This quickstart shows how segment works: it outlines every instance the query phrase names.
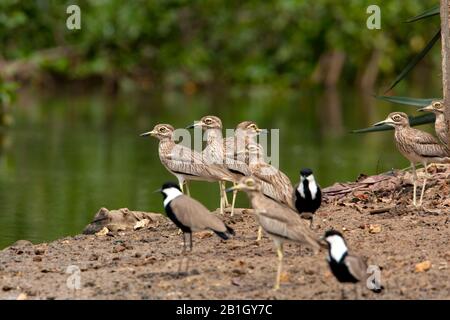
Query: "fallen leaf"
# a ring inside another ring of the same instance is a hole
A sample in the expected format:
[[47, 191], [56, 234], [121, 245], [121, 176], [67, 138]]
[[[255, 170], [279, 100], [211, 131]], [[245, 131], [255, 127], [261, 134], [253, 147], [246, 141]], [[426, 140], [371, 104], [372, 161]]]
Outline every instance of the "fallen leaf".
[[20, 293], [16, 299], [17, 300], [27, 300], [28, 297], [26, 293]]
[[427, 261], [422, 262], [415, 265], [415, 272], [420, 273], [418, 272], [423, 272], [428, 271], [431, 267], [431, 263], [428, 259]]
[[104, 236], [108, 234], [109, 232], [108, 228], [104, 227], [101, 230], [94, 234], [97, 236]]
[[137, 230], [145, 228], [149, 226], [150, 222], [150, 220], [146, 218], [144, 219], [143, 219], [139, 221], [137, 221], [133, 228], [135, 230]]
[[285, 282], [283, 283], [289, 282], [290, 278], [290, 275], [286, 272], [282, 272], [280, 276], [280, 282]]
[[241, 283], [239, 278], [233, 278], [231, 281], [232, 284], [236, 286], [240, 286], [241, 284]]
[[380, 233], [382, 230], [381, 225], [377, 224], [370, 224], [369, 227], [369, 233], [373, 234]]
[[198, 232], [196, 236], [201, 239], [208, 238], [212, 237], [212, 233], [209, 231], [205, 231], [201, 232]]

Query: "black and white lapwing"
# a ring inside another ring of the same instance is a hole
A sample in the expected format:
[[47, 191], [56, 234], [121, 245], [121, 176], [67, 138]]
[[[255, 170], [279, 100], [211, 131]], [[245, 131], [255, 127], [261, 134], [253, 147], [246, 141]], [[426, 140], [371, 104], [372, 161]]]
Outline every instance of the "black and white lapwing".
[[[322, 239], [328, 244], [328, 253], [327, 260], [331, 271], [338, 281], [342, 283], [357, 283], [359, 282], [366, 285], [368, 289], [376, 293], [380, 293], [384, 288], [381, 286], [380, 281], [377, 277], [370, 278], [370, 281], [368, 281], [369, 276], [367, 262], [361, 257], [350, 254], [346, 242], [341, 233], [335, 230], [327, 230]], [[356, 296], [358, 296], [358, 288], [355, 286]]]
[[294, 198], [296, 210], [300, 213], [301, 217], [310, 220], [310, 226], [312, 229], [313, 223], [313, 216], [320, 206], [322, 201], [322, 195], [320, 187], [315, 180], [312, 170], [308, 168], [305, 168], [300, 171], [300, 181], [295, 187]]
[[316, 254], [320, 249], [320, 245], [318, 237], [305, 225], [305, 221], [292, 209], [285, 205], [281, 204], [274, 200], [265, 196], [262, 192], [261, 182], [257, 179], [252, 177], [243, 177], [236, 185], [228, 189], [227, 192], [235, 190], [241, 190], [247, 193], [253, 209], [260, 225], [273, 241], [277, 250], [278, 260], [278, 266], [276, 279], [274, 289], [277, 290], [280, 286], [280, 279], [282, 270], [283, 252], [283, 243], [288, 240], [302, 244], [308, 245]]
[[[167, 216], [183, 233], [183, 253], [185, 256], [187, 252], [186, 248], [187, 246], [186, 235], [189, 239], [189, 251], [192, 251], [193, 244], [192, 239], [192, 233], [195, 232], [205, 230], [211, 230], [223, 240], [228, 240], [230, 235], [234, 235], [234, 230], [223, 222], [217, 216], [213, 214], [202, 204], [198, 201], [182, 193], [178, 183], [168, 182], [162, 185], [161, 189], [157, 190], [161, 192], [164, 198], [163, 203]], [[181, 263], [180, 265], [179, 272], [181, 269]]]

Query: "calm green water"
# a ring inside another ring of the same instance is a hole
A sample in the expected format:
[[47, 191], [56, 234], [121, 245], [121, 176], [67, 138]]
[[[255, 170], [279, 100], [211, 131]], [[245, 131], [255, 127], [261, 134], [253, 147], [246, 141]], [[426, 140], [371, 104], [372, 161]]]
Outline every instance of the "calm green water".
[[[346, 90], [325, 94], [314, 89], [295, 94], [264, 94], [264, 90], [244, 98], [199, 95], [192, 97], [176, 94], [167, 94], [156, 96], [124, 96], [113, 99], [101, 94], [83, 95], [72, 92], [41, 97], [32, 94], [22, 95], [14, 112], [15, 123], [13, 127], [0, 133], [0, 249], [19, 239], [28, 239], [34, 242], [45, 241], [79, 233], [100, 207], [115, 208], [127, 207], [134, 210], [163, 211], [161, 195], [151, 193], [167, 180], [175, 180], [161, 165], [157, 153], [157, 141], [152, 138], [142, 138], [137, 136], [160, 122], [170, 123], [177, 127], [184, 127], [205, 114], [219, 115], [228, 129], [243, 120], [254, 119], [262, 128], [280, 128], [280, 165], [295, 184], [300, 167], [312, 167], [322, 187], [338, 181], [354, 180], [360, 173], [374, 174], [395, 167], [404, 167], [408, 164], [395, 150], [392, 140], [392, 132], [363, 135], [349, 135], [348, 130], [365, 126], [385, 118], [386, 114], [393, 109], [392, 105], [377, 102], [369, 97], [364, 98]], [[210, 208], [216, 208], [218, 203], [218, 185], [198, 182], [192, 184], [191, 193]], [[247, 205], [246, 195], [240, 195], [238, 200], [241, 205]], [[407, 106], [397, 110], [413, 111]]]

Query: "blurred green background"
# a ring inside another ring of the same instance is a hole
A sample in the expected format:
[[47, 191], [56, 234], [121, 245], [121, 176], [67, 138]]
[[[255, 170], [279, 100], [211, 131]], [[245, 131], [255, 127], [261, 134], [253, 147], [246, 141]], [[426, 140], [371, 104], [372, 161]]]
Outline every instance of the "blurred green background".
[[[205, 114], [220, 115], [226, 128], [233, 128], [239, 121], [256, 120], [261, 128], [280, 128], [280, 166], [296, 184], [300, 167], [311, 167], [323, 187], [338, 181], [354, 180], [360, 173], [373, 174], [409, 165], [395, 150], [391, 132], [352, 136], [350, 130], [367, 126], [384, 118], [389, 111], [398, 110], [415, 113], [411, 107], [393, 105], [373, 99], [372, 95], [383, 91], [412, 57], [424, 47], [438, 29], [439, 19], [435, 18], [411, 24], [404, 21], [435, 5], [437, 1], [412, 0], [356, 1], [339, 2], [328, 0], [302, 1], [275, 0], [261, 1], [123, 1], [113, 0], [79, 1], [33, 1], [1, 0], [0, 8], [0, 249], [20, 238], [40, 242], [80, 232], [100, 207], [155, 211], [162, 211], [161, 195], [151, 193], [165, 181], [174, 179], [159, 163], [156, 140], [140, 138], [139, 133], [149, 130], [158, 122], [170, 123], [177, 127], [184, 127]], [[429, 56], [396, 88], [394, 94], [416, 97], [437, 97], [441, 95], [440, 51], [435, 47]], [[192, 184], [192, 194], [213, 210], [218, 204], [218, 185], [198, 182]], [[367, 7], [377, 3], [381, 9], [381, 30], [366, 29]], [[72, 3], [81, 7], [81, 30], [68, 30], [66, 9]], [[248, 205], [245, 196], [239, 195], [239, 205]]]

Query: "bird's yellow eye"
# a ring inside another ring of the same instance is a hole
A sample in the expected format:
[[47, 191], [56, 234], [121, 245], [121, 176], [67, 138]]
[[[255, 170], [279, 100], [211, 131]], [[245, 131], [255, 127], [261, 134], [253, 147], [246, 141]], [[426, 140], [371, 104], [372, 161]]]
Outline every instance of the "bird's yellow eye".
[[442, 104], [440, 102], [436, 102], [435, 104], [434, 102], [434, 106], [436, 109], [440, 109], [442, 106]]
[[254, 181], [249, 179], [249, 180], [246, 181], [246, 185], [250, 187], [254, 186]]
[[166, 130], [166, 128], [164, 127], [162, 127], [158, 130], [161, 132], [165, 132]]
[[395, 115], [391, 118], [396, 122], [397, 122], [401, 120], [401, 117], [399, 115]]

